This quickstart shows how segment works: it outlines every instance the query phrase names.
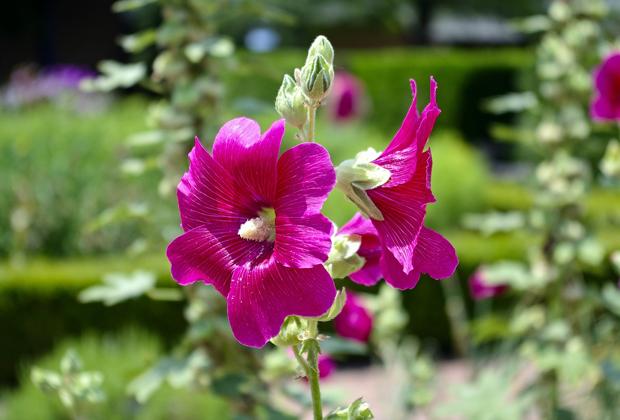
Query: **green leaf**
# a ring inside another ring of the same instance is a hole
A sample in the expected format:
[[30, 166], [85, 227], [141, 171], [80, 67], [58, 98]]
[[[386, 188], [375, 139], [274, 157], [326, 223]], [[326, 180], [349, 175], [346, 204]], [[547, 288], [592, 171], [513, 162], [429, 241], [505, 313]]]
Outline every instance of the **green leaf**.
[[123, 49], [128, 52], [133, 53], [138, 53], [153, 45], [156, 40], [156, 32], [154, 29], [150, 29], [134, 34], [125, 36], [121, 38], [119, 42]]
[[141, 296], [150, 290], [155, 286], [156, 280], [154, 273], [143, 271], [136, 271], [131, 274], [113, 273], [105, 275], [103, 279], [103, 284], [90, 287], [84, 290], [77, 296], [82, 303], [101, 301], [107, 306], [111, 306], [123, 301]]

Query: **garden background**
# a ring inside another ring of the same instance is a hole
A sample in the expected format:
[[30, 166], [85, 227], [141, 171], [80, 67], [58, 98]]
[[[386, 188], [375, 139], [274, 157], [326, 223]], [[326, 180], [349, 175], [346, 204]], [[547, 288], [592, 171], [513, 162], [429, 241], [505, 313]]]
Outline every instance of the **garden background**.
[[[110, 72], [98, 65], [105, 60], [150, 67], [161, 48], [150, 29], [163, 25], [168, 5], [209, 8], [199, 0], [138, 0], [118, 2], [26, 1], [3, 4], [0, 20], [0, 79], [4, 84], [0, 114], [0, 362], [0, 418], [63, 418], [57, 404], [52, 412], [41, 402], [45, 398], [29, 381], [32, 364], [55, 367], [67, 347], [76, 348], [88, 368], [104, 372], [110, 409], [104, 418], [227, 418], [230, 409], [224, 397], [169, 388], [158, 391], [143, 410], [121, 410], [124, 385], [180, 342], [187, 328], [182, 301], [139, 296], [112, 306], [78, 301], [79, 293], [111, 273], [130, 274], [140, 269], [153, 274], [161, 291], [174, 288], [165, 254], [166, 243], [177, 233], [177, 203], [161, 171], [178, 180], [183, 168], [164, 163], [158, 152], [166, 141], [181, 143], [198, 134], [208, 143], [221, 123], [240, 114], [256, 119], [263, 129], [278, 116], [272, 106], [283, 75], [303, 63], [307, 47], [317, 34], [327, 35], [336, 50], [335, 68], [357, 77], [364, 91], [361, 115], [345, 122], [331, 117], [329, 107], [320, 110], [317, 135], [337, 164], [368, 146], [383, 150], [400, 124], [410, 101], [408, 79], [417, 79], [419, 104], [427, 103], [430, 74], [439, 82], [438, 103], [442, 111], [431, 137], [434, 164], [433, 189], [438, 203], [429, 207], [428, 224], [444, 234], [456, 247], [460, 264], [453, 278], [439, 282], [424, 278], [416, 288], [401, 294], [408, 317], [406, 335], [416, 338], [440, 365], [463, 358], [463, 335], [472, 331], [464, 326], [489, 308], [511, 306], [514, 296], [502, 296], [481, 304], [470, 297], [468, 280], [481, 264], [528, 258], [528, 250], [543, 239], [523, 229], [497, 229], [475, 215], [490, 212], [527, 211], [536, 200], [530, 188], [533, 169], [527, 162], [536, 153], [513, 140], [508, 129], [524, 122], [516, 112], [492, 113], [490, 99], [509, 93], [529, 89], [534, 85], [536, 37], [519, 31], [519, 19], [545, 11], [550, 2], [371, 0], [229, 2], [228, 9], [211, 18], [220, 44], [206, 84], [172, 85], [164, 74], [159, 88], [132, 76], [133, 67]], [[585, 204], [585, 218], [599, 235], [606, 254], [620, 247], [620, 195], [613, 189], [594, 187]], [[99, 67], [113, 88], [85, 92], [71, 84], [37, 95], [35, 81], [68, 64], [92, 78]], [[210, 92], [199, 133], [183, 131], [173, 123], [161, 130], [161, 120], [180, 117], [166, 114], [166, 100], [186, 110], [204, 106], [200, 88]], [[323, 211], [339, 225], [347, 221], [356, 210], [343, 196], [334, 194]], [[341, 371], [362, 370], [373, 364], [372, 357], [356, 355], [338, 361]], [[601, 283], [614, 276], [609, 260], [587, 269], [588, 275]], [[587, 156], [596, 156], [605, 146], [585, 146]], [[286, 147], [297, 141], [287, 132]]]

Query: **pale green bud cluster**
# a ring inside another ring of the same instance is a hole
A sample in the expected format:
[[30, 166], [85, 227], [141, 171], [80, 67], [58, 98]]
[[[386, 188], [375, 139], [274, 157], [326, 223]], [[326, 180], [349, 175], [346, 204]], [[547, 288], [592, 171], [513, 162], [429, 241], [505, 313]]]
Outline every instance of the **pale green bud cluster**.
[[60, 372], [56, 372], [38, 368], [33, 368], [30, 376], [35, 386], [45, 393], [56, 393], [65, 408], [72, 410], [76, 405], [86, 403], [97, 403], [106, 399], [102, 389], [103, 375], [99, 372], [88, 372], [82, 371], [82, 364], [77, 354], [73, 351], [69, 350], [62, 359], [60, 365]]
[[301, 129], [307, 121], [307, 112], [305, 104], [305, 97], [300, 87], [296, 84], [294, 79], [290, 75], [285, 75], [281, 86], [276, 97], [275, 106], [276, 111], [290, 124]]
[[309, 49], [305, 64], [300, 71], [296, 71], [296, 76], [303, 92], [310, 103], [320, 103], [328, 94], [333, 83], [334, 77], [333, 63], [334, 53], [333, 47], [327, 38], [323, 36], [318, 36], [312, 44]]

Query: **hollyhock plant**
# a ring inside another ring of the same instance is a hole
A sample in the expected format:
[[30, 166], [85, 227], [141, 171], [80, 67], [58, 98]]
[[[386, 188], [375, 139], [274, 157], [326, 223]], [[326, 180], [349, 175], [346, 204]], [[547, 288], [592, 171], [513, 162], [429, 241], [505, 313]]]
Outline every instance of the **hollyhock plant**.
[[361, 84], [352, 74], [342, 71], [335, 74], [330, 100], [328, 103], [328, 109], [330, 117], [336, 121], [345, 121], [353, 119], [359, 116], [362, 110], [363, 102], [363, 90]]
[[177, 193], [183, 234], [171, 242], [167, 250], [173, 278], [182, 286], [201, 281], [212, 286], [226, 298], [228, 318], [234, 335], [241, 344], [259, 348], [278, 333], [286, 316], [293, 315], [316, 318], [330, 309], [336, 295], [334, 283], [322, 264], [326, 260], [331, 244], [330, 235], [333, 224], [319, 212], [335, 182], [335, 176], [328, 152], [318, 144], [306, 143], [295, 146], [278, 157], [285, 125], [283, 120], [276, 121], [262, 136], [257, 122], [247, 118], [238, 118], [225, 123], [215, 138], [210, 155], [197, 139], [189, 155], [190, 167], [179, 183]]
[[351, 292], [347, 292], [347, 296], [345, 304], [340, 314], [334, 320], [334, 327], [336, 331], [340, 336], [362, 342], [367, 342], [370, 336], [372, 330], [373, 320], [372, 316], [356, 295]]
[[620, 52], [614, 52], [606, 57], [598, 68], [593, 73], [594, 79], [595, 97], [590, 107], [590, 113], [593, 119], [601, 121], [616, 121], [620, 120]]
[[503, 294], [507, 290], [508, 286], [503, 284], [489, 284], [484, 274], [484, 267], [480, 267], [469, 277], [468, 281], [470, 294], [474, 300], [481, 300], [491, 298]]
[[[355, 160], [343, 162], [337, 169], [338, 185], [370, 220], [376, 232], [381, 249], [379, 267], [387, 283], [399, 289], [414, 288], [423, 272], [436, 279], [446, 278], [452, 275], [458, 263], [455, 250], [445, 238], [433, 230], [424, 227], [426, 205], [435, 201], [430, 184], [432, 162], [430, 149], [425, 148], [435, 121], [440, 112], [436, 102], [437, 83], [431, 78], [430, 101], [420, 116], [416, 107], [416, 83], [411, 79], [413, 101], [400, 128], [386, 149], [381, 154], [371, 150], [358, 154]], [[363, 274], [355, 276], [365, 284], [372, 284], [371, 278], [376, 280], [376, 256], [363, 269]], [[371, 232], [365, 226], [363, 232]], [[362, 253], [370, 247], [363, 247]], [[363, 223], [359, 219], [353, 223]]]

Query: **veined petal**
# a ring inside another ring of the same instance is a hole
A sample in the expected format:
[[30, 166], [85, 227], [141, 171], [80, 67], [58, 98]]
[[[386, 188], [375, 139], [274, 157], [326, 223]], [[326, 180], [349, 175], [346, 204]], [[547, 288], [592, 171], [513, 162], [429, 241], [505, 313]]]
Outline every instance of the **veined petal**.
[[378, 232], [384, 247], [391, 252], [397, 261], [401, 263], [405, 273], [409, 273], [413, 268], [413, 259], [417, 238], [424, 221], [427, 204], [435, 200], [430, 189], [430, 176], [432, 161], [430, 151], [426, 151], [419, 156], [415, 174], [408, 182], [392, 188], [378, 188], [368, 191], [369, 196], [384, 216], [384, 221], [373, 220], [374, 225]]
[[412, 93], [412, 101], [405, 117], [399, 129], [394, 136], [388, 147], [384, 150], [383, 154], [388, 154], [409, 146], [414, 142], [419, 123], [419, 114], [417, 108], [417, 89], [415, 80], [411, 79], [410, 81], [410, 85]]
[[177, 188], [177, 194], [182, 227], [186, 232], [202, 225], [211, 225], [215, 224], [229, 226], [231, 230], [238, 229], [239, 225], [249, 218], [253, 217], [258, 209], [256, 204], [252, 202], [250, 194], [236, 182], [230, 174], [220, 165], [216, 162], [202, 146], [200, 142], [196, 137], [194, 147], [189, 154], [190, 168], [183, 176]]
[[259, 125], [253, 120], [246, 118], [237, 118], [228, 122], [221, 128], [216, 137], [213, 146], [213, 158], [240, 182], [245, 184], [258, 202], [272, 203], [275, 199], [276, 183], [276, 168], [281, 141], [284, 133], [285, 124], [283, 119], [274, 122], [261, 138]]
[[458, 258], [455, 250], [448, 240], [438, 233], [428, 228], [423, 227], [419, 235], [414, 257], [414, 270], [426, 274], [435, 279], [443, 279], [451, 276], [454, 272], [458, 264]]
[[423, 226], [418, 237], [413, 260], [413, 269], [408, 273], [404, 272], [400, 264], [390, 252], [384, 252], [381, 262], [381, 266], [386, 282], [394, 287], [402, 290], [412, 288], [416, 286], [422, 273], [426, 273], [431, 277], [435, 279], [443, 279], [451, 276], [454, 272], [458, 264], [458, 260], [455, 250], [449, 242], [442, 236], [436, 232]]
[[441, 111], [437, 105], [436, 99], [437, 93], [437, 84], [434, 78], [431, 75], [430, 82], [430, 102], [425, 107], [422, 113], [417, 133], [416, 134], [417, 147], [420, 152], [423, 151], [426, 144], [431, 133], [437, 118], [441, 112]]
[[176, 282], [182, 285], [187, 285], [199, 281], [212, 285], [225, 297], [228, 293], [232, 272], [234, 268], [233, 262], [229, 254], [221, 245], [218, 239], [214, 236], [205, 227], [199, 227], [186, 232], [178, 237], [169, 244], [166, 254], [171, 264], [171, 270], [172, 276]]
[[239, 267], [233, 273], [230, 289], [227, 299], [228, 317], [234, 335], [241, 344], [252, 347], [262, 347], [268, 340], [277, 335], [285, 318], [291, 315], [317, 317], [328, 311], [337, 295], [333, 281], [323, 267], [319, 265], [308, 269], [289, 268], [279, 264], [272, 258], [259, 265], [253, 266], [248, 265]]
[[302, 217], [298, 217], [276, 216], [276, 238], [274, 248], [274, 257], [280, 263], [288, 267], [305, 268], [309, 268], [321, 264], [327, 259], [331, 246], [331, 238], [332, 222], [321, 214], [315, 214]]
[[393, 287], [402, 290], [414, 288], [418, 283], [420, 276], [420, 272], [416, 270], [412, 270], [407, 273], [404, 272], [401, 263], [395, 259], [391, 252], [385, 250], [382, 256], [380, 265], [386, 282]]
[[277, 216], [298, 217], [318, 213], [329, 193], [333, 188], [336, 180], [335, 173], [329, 154], [325, 148], [315, 143], [304, 143], [294, 147], [283, 153], [278, 162], [278, 172], [277, 195], [275, 209]]

